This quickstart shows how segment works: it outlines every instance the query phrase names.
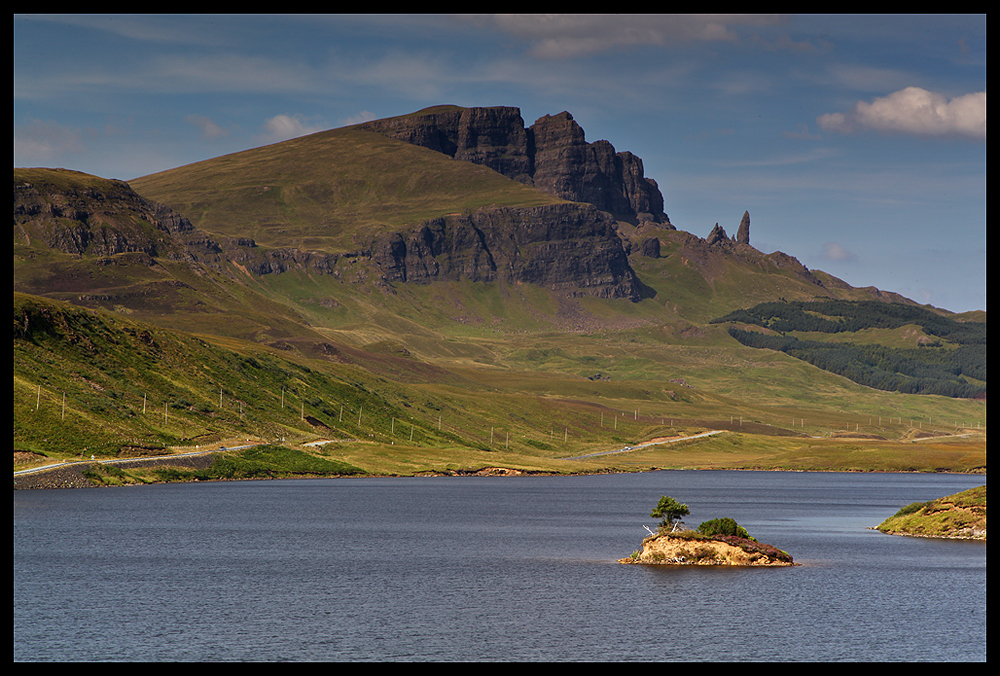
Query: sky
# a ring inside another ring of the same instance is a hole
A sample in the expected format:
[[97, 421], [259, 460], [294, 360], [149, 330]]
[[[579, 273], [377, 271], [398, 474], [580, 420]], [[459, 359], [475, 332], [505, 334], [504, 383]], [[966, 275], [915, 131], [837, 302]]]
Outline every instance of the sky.
[[751, 214], [751, 244], [763, 252], [781, 251], [858, 287], [872, 286], [955, 312], [986, 309], [986, 15], [391, 15], [235, 15], [43, 15], [14, 14], [14, 167], [62, 167], [125, 180], [323, 130], [408, 113], [439, 104], [518, 107], [527, 127], [542, 116], [568, 111], [585, 131], [587, 142], [603, 139], [642, 158], [646, 176], [658, 182], [669, 218], [676, 227], [705, 238], [716, 223], [734, 235], [745, 210]]

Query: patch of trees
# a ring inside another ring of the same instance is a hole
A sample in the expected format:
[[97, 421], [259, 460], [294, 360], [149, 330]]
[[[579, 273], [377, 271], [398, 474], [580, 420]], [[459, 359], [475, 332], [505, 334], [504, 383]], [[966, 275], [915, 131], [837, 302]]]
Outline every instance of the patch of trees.
[[650, 516], [656, 518], [663, 518], [659, 525], [660, 531], [671, 532], [678, 529], [683, 523], [680, 518], [690, 513], [687, 505], [680, 503], [671, 497], [662, 495], [658, 503], [651, 512]]
[[932, 394], [960, 398], [972, 398], [986, 394], [986, 386], [968, 382], [967, 378], [986, 381], [986, 364], [985, 345], [964, 345], [957, 348], [933, 347], [911, 348], [895, 348], [879, 345], [828, 342], [798, 339], [792, 336], [772, 335], [730, 327], [728, 332], [743, 345], [756, 348], [777, 350], [863, 385], [882, 390], [916, 394]]
[[830, 333], [853, 332], [868, 328], [896, 328], [911, 324], [920, 325], [926, 333], [946, 341], [963, 345], [986, 345], [986, 322], [960, 322], [920, 306], [874, 301], [854, 301], [823, 300], [819, 301], [781, 301], [761, 303], [751, 308], [736, 310], [710, 323], [734, 322], [757, 325], [782, 333], [793, 331], [804, 331]]
[[[742, 344], [750, 347], [780, 351], [861, 384], [881, 390], [970, 398], [985, 395], [986, 386], [967, 380], [986, 381], [986, 324], [982, 322], [960, 322], [923, 307], [877, 301], [818, 300], [765, 302], [748, 309], [740, 309], [716, 319], [712, 323], [732, 322], [760, 326], [782, 335], [773, 335], [730, 327], [729, 333]], [[913, 324], [921, 326], [924, 332], [939, 339], [932, 345], [915, 348], [899, 348], [877, 345], [802, 340], [785, 334], [792, 331], [830, 333], [853, 332], [868, 328], [891, 329]], [[941, 341], [946, 341], [952, 345], [944, 348]]]

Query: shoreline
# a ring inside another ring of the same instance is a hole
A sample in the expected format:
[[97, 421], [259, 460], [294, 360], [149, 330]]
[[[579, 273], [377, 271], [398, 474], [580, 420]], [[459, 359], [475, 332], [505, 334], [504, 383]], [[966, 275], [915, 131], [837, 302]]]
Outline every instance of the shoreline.
[[[924, 474], [943, 474], [969, 476], [986, 476], [986, 471], [955, 471], [808, 469], [700, 467], [652, 467], [633, 470], [611, 469], [599, 469], [591, 471], [568, 472], [537, 470], [525, 470], [496, 466], [488, 466], [477, 469], [444, 471], [420, 471], [409, 474], [341, 474], [223, 479], [197, 479], [167, 482], [157, 481], [129, 483], [120, 486], [148, 485], [163, 483], [199, 483], [256, 480], [288, 480], [330, 478], [415, 478], [448, 477], [452, 478], [483, 477], [510, 478], [548, 476], [588, 476], [606, 474], [625, 474], [660, 471], [724, 471], [747, 472]], [[83, 474], [87, 469], [97, 464], [170, 466], [204, 470], [211, 465], [216, 454], [236, 450], [230, 448], [173, 455], [96, 460], [63, 461], [51, 467], [28, 468], [14, 472], [14, 490], [33, 490], [79, 488], [111, 488], [119, 486], [93, 483]]]
[[965, 536], [939, 535], [931, 535], [915, 533], [910, 533], [899, 531], [883, 531], [876, 527], [872, 526], [866, 528], [869, 530], [874, 530], [886, 535], [929, 539], [950, 540], [956, 540], [976, 542], [981, 542], [986, 545], [987, 540], [985, 537]]

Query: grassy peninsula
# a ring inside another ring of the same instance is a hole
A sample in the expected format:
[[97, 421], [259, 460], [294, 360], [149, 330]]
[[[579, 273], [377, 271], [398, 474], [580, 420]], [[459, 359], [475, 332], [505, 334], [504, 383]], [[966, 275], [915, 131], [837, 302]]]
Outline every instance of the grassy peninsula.
[[917, 502], [906, 506], [877, 526], [877, 530], [890, 534], [958, 539], [986, 540], [986, 485], [927, 502]]

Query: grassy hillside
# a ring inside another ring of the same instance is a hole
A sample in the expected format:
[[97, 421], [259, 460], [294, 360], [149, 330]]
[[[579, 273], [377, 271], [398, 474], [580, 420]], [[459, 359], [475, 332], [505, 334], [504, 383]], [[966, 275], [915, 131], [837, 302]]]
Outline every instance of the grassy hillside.
[[374, 233], [450, 213], [461, 213], [492, 205], [531, 206], [561, 201], [482, 167], [455, 161], [440, 153], [352, 128], [340, 128], [213, 159], [131, 180], [130, 184], [140, 194], [173, 207], [206, 231], [254, 238], [259, 245], [331, 252], [352, 251], [368, 241]]
[[[803, 377], [795, 371], [807, 368], [794, 360], [752, 361], [757, 352], [747, 348], [742, 363], [720, 366], [719, 354], [682, 346], [670, 351], [674, 363], [644, 352], [639, 335], [628, 359], [644, 359], [647, 367], [624, 379], [596, 380], [567, 373], [561, 359], [580, 360], [579, 346], [524, 345], [510, 362], [497, 350], [498, 364], [431, 368], [390, 343], [360, 351], [343, 346], [339, 357], [309, 360], [250, 343], [186, 334], [38, 298], [15, 296], [14, 387], [14, 450], [35, 452], [38, 459], [146, 455], [177, 449], [255, 442], [276, 443], [376, 474], [471, 471], [496, 465], [522, 471], [580, 472], [678, 467], [949, 470], [968, 471], [985, 467], [985, 437], [974, 423], [941, 419], [930, 425], [929, 414], [976, 415], [969, 403], [928, 397], [892, 401], [891, 396], [864, 392], [834, 377], [814, 379], [824, 396], [801, 401], [788, 386]], [[653, 438], [690, 436], [711, 429], [728, 430], [721, 436], [572, 461], [568, 457], [614, 450]], [[907, 416], [874, 420], [875, 409]], [[519, 371], [510, 364], [533, 362], [536, 367]], [[727, 387], [733, 365], [744, 369]], [[665, 379], [678, 373], [686, 376], [686, 384]]]

